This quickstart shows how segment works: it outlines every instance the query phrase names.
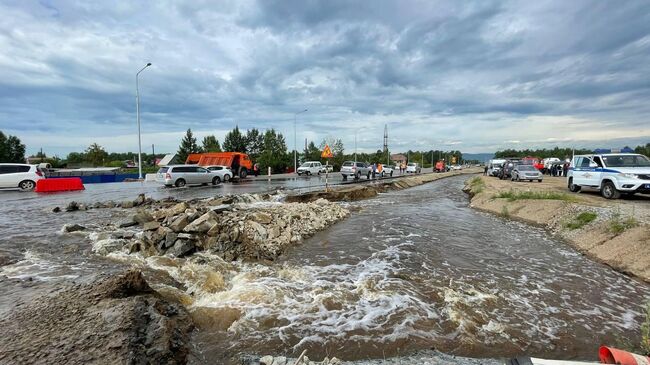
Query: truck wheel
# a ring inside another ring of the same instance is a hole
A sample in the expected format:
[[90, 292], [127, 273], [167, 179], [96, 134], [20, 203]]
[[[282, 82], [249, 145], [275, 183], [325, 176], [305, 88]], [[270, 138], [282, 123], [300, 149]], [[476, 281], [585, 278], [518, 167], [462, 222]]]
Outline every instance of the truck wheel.
[[621, 193], [617, 190], [614, 184], [610, 181], [607, 181], [603, 183], [601, 190], [601, 192], [602, 196], [607, 199], [616, 199], [620, 198]]
[[247, 177], [247, 173], [248, 173], [246, 168], [241, 168], [239, 175], [241, 179], [245, 179]]
[[573, 178], [569, 178], [568, 185], [569, 192], [570, 191], [576, 193], [580, 191], [581, 189], [581, 187], [577, 185], [573, 184]]

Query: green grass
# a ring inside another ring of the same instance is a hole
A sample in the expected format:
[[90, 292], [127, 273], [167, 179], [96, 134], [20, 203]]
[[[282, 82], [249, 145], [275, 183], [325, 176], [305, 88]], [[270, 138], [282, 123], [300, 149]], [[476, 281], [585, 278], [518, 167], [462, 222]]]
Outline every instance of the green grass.
[[630, 216], [623, 218], [619, 215], [621, 214], [616, 214], [608, 221], [606, 227], [608, 232], [615, 234], [620, 234], [627, 230], [631, 228], [637, 227], [640, 223], [632, 216]]
[[592, 222], [597, 218], [597, 214], [593, 212], [582, 212], [572, 220], [568, 222], [563, 225], [567, 228], [572, 230], [579, 229]]
[[478, 194], [482, 192], [485, 188], [485, 183], [482, 178], [477, 176], [473, 178], [469, 181], [469, 185], [471, 190], [474, 194]]
[[516, 192], [512, 190], [506, 192], [502, 192], [493, 197], [498, 198], [504, 198], [509, 201], [524, 200], [557, 200], [574, 202], [579, 200], [575, 197], [564, 193], [553, 192], [533, 191], [526, 191]]
[[510, 213], [507, 207], [507, 206], [504, 205], [502, 208], [500, 215], [500, 216], [504, 218], [508, 218], [510, 217]]

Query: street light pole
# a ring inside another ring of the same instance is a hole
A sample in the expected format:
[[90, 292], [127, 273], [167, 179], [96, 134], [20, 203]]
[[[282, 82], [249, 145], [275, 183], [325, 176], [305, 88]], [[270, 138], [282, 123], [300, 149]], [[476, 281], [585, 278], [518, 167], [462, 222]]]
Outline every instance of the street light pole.
[[297, 171], [297, 134], [296, 129], [297, 119], [297, 115], [308, 111], [308, 109], [305, 109], [299, 112], [295, 113], [294, 114], [294, 173], [298, 172]]
[[141, 125], [140, 121], [139, 102], [139, 86], [138, 79], [139, 75], [143, 70], [152, 65], [151, 63], [147, 63], [145, 66], [136, 73], [136, 114], [138, 130], [138, 146], [139, 150], [138, 157], [138, 161], [139, 179], [143, 179], [142, 172], [142, 161], [141, 157], [142, 153], [141, 142]]

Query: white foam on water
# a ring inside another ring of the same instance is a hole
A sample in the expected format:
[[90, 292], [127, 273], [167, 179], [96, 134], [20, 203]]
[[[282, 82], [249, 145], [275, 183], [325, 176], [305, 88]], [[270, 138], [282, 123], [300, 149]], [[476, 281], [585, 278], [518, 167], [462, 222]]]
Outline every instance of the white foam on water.
[[66, 272], [72, 269], [76, 271], [76, 267], [53, 262], [43, 258], [37, 253], [31, 250], [26, 250], [23, 259], [13, 264], [0, 267], [0, 274], [9, 278], [16, 279], [25, 279], [29, 278], [43, 281], [47, 281], [65, 279], [76, 279], [81, 275], [57, 273], [62, 271]]

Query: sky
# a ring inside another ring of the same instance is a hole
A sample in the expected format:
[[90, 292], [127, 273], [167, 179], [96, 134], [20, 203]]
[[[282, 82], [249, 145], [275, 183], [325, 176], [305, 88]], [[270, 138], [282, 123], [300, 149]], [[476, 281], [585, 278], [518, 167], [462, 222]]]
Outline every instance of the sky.
[[387, 124], [391, 151], [450, 149], [472, 152], [490, 152], [505, 148], [574, 147], [618, 147], [650, 143], [650, 1], [641, 0], [619, 1], [410, 1], [270, 0], [200, 1], [56, 1], [0, 0], [0, 131], [20, 137], [30, 155], [42, 148], [46, 154], [63, 156], [72, 151], [81, 151], [95, 141], [111, 152], [138, 151], [134, 75], [148, 62], [153, 63], [139, 77], [143, 151], [174, 152], [188, 127], [200, 138], [213, 133], [221, 142], [226, 132], [234, 127], [278, 130], [283, 133], [291, 150], [294, 145], [294, 119], [299, 150], [307, 138], [318, 143], [325, 138], [342, 138], [347, 151], [354, 151], [355, 134], [359, 151], [382, 149], [384, 128]]

